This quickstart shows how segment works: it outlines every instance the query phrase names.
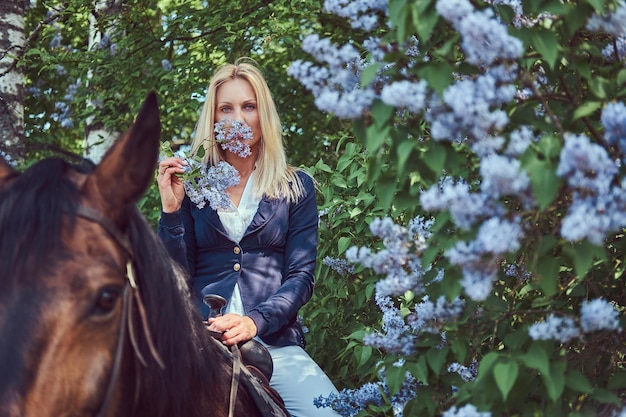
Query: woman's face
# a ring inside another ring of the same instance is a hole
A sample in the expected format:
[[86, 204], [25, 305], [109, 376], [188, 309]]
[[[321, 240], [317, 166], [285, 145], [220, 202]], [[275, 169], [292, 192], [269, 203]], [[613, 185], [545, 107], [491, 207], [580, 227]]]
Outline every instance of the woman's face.
[[252, 130], [252, 139], [248, 144], [253, 148], [259, 141], [262, 134], [259, 115], [255, 93], [248, 81], [238, 78], [226, 81], [216, 89], [216, 97], [215, 122], [228, 118], [232, 120], [237, 120], [245, 122]]

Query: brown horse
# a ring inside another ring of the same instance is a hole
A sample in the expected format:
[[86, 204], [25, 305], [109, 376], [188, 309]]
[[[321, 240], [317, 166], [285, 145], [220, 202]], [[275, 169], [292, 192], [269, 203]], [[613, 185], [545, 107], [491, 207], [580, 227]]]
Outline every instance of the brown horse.
[[[210, 337], [192, 303], [184, 276], [173, 264], [156, 235], [136, 208], [136, 203], [153, 180], [160, 140], [160, 126], [156, 96], [152, 92], [147, 98], [132, 128], [120, 137], [97, 166], [89, 163], [73, 165], [59, 158], [45, 159], [20, 174], [0, 158], [0, 417], [161, 416], [228, 416], [233, 364], [230, 352]], [[260, 412], [243, 384], [237, 391], [233, 414], [240, 416], [275, 415], [267, 410]]]

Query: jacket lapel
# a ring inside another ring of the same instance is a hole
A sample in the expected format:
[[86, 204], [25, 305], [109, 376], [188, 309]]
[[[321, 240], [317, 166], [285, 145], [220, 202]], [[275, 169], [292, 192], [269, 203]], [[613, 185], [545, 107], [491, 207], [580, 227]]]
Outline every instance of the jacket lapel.
[[257, 211], [250, 224], [244, 233], [244, 237], [254, 232], [262, 227], [275, 215], [277, 207], [279, 203], [279, 199], [268, 199], [267, 197], [263, 197], [259, 203]]

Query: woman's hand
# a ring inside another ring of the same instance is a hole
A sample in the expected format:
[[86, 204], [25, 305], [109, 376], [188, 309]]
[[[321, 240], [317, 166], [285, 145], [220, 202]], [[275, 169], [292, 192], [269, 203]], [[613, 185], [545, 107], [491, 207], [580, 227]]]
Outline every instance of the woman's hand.
[[257, 328], [255, 322], [249, 317], [231, 313], [214, 318], [210, 318], [208, 321], [210, 330], [223, 333], [221, 339], [224, 344], [228, 345], [232, 345], [249, 340], [255, 337], [257, 333]]
[[170, 157], [159, 162], [157, 180], [162, 206], [163, 212], [170, 213], [180, 210], [185, 193], [183, 183], [176, 174], [184, 173], [183, 166], [188, 164], [183, 159], [176, 157]]

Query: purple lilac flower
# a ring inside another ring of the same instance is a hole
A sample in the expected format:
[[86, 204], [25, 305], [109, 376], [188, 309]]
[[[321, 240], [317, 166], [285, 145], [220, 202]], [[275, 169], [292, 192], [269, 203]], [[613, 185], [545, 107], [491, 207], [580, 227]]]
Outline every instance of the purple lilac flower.
[[329, 267], [340, 275], [345, 276], [343, 275], [348, 275], [354, 272], [354, 266], [350, 264], [345, 260], [341, 259], [333, 258], [327, 256], [323, 259], [322, 264]]
[[363, 410], [369, 405], [381, 406], [383, 403], [383, 392], [382, 383], [367, 383], [358, 389], [343, 389], [338, 394], [332, 393], [327, 397], [320, 396], [314, 399], [314, 405], [318, 408], [331, 408], [343, 417], [353, 417]]
[[253, 139], [252, 129], [244, 122], [239, 120], [232, 120], [228, 118], [225, 118], [215, 123], [214, 130], [216, 142], [220, 143], [223, 150], [227, 150], [241, 157], [246, 157], [251, 155], [251, 150], [249, 144], [245, 142]]
[[626, 2], [621, 0], [617, 2], [615, 9], [608, 12], [606, 14], [600, 15], [594, 13], [587, 22], [586, 28], [592, 31], [608, 33], [616, 37], [625, 36], [626, 34]]
[[403, 81], [399, 81], [383, 86], [381, 93], [381, 100], [388, 105], [400, 108], [407, 108], [410, 112], [415, 113], [421, 112], [424, 108], [426, 102], [427, 84], [423, 79], [417, 82], [412, 82], [405, 80]]
[[590, 192], [596, 195], [606, 194], [609, 190], [612, 181], [618, 170], [617, 166], [611, 159], [605, 149], [599, 145], [591, 142], [585, 135], [576, 135], [570, 134], [565, 137], [565, 145], [561, 151], [559, 164], [556, 171], [557, 175], [566, 178], [569, 186], [577, 190]]
[[515, 157], [519, 156], [524, 153], [527, 149], [532, 143], [537, 141], [538, 139], [534, 134], [531, 128], [527, 126], [522, 126], [512, 132], [509, 136], [509, 142], [505, 152], [505, 154], [510, 156]]
[[480, 11], [476, 11], [468, 0], [438, 0], [436, 6], [438, 13], [452, 24], [462, 37], [462, 47], [466, 55], [466, 61], [477, 66], [488, 66], [501, 59], [517, 59], [523, 54], [523, 43], [518, 39], [509, 35], [506, 26], [497, 20], [492, 9], [487, 9]]
[[440, 182], [429, 189], [422, 192], [420, 196], [420, 203], [425, 210], [435, 211], [449, 210], [453, 220], [457, 226], [463, 229], [470, 229], [483, 214], [489, 211], [489, 205], [484, 196], [476, 193], [471, 193], [469, 185], [463, 180], [456, 181], [450, 177], [443, 177]]
[[613, 304], [601, 298], [600, 298], [589, 301], [583, 301], [581, 308], [581, 326], [584, 332], [589, 332], [605, 330], [614, 330], [621, 329], [618, 317], [618, 313]]
[[172, 65], [170, 61], [166, 59], [162, 59], [161, 61], [161, 65], [164, 70], [167, 71], [171, 71], [172, 69]]
[[478, 363], [474, 362], [469, 366], [465, 366], [457, 362], [453, 362], [448, 366], [447, 371], [451, 373], [455, 373], [459, 374], [463, 381], [467, 382], [475, 380], [478, 374]]
[[[337, 394], [332, 393], [327, 397], [321, 396], [314, 399], [314, 404], [319, 408], [331, 408], [344, 417], [354, 417], [362, 411], [369, 405], [381, 407], [384, 403], [386, 398], [389, 398], [390, 392], [385, 382], [385, 373], [383, 368], [379, 374], [380, 382], [375, 382], [367, 383], [358, 389], [343, 389]], [[393, 411], [395, 417], [403, 417], [405, 405], [417, 395], [418, 382], [411, 374], [407, 372], [400, 388], [399, 392], [390, 397], [390, 401]], [[393, 366], [403, 366], [399, 362]]]
[[603, 57], [609, 62], [625, 61], [626, 57], [626, 36], [621, 36], [614, 40], [615, 46], [612, 41], [603, 48], [602, 53]]
[[601, 118], [601, 122], [604, 129], [604, 138], [609, 144], [617, 146], [622, 153], [626, 154], [626, 105], [622, 102], [614, 102], [606, 105], [602, 112]]
[[403, 318], [402, 313], [393, 303], [390, 297], [376, 294], [376, 302], [383, 314], [382, 332], [377, 332], [366, 334], [363, 338], [364, 345], [373, 346], [382, 349], [390, 353], [404, 356], [408, 356], [413, 354], [415, 350], [414, 344], [416, 336], [410, 332], [410, 328], [405, 322]]
[[372, 234], [383, 239], [385, 247], [379, 251], [375, 253], [370, 249], [365, 247], [351, 247], [346, 252], [346, 258], [349, 262], [361, 264], [379, 274], [384, 274], [385, 278], [381, 279], [376, 285], [377, 293], [383, 295], [393, 295], [402, 294], [409, 290], [420, 292], [424, 289], [421, 280], [423, 273], [421, 262], [415, 252], [411, 250], [414, 236], [409, 236], [406, 228], [396, 224], [389, 218], [375, 219], [370, 226]]
[[580, 330], [573, 319], [568, 317], [558, 317], [553, 314], [549, 314], [545, 320], [541, 322], [537, 322], [530, 326], [528, 331], [530, 337], [534, 340], [556, 340], [562, 343], [566, 343], [570, 340], [579, 337], [581, 334]]
[[443, 413], [441, 417], [491, 417], [491, 412], [479, 412], [475, 406], [471, 404], [468, 404], [464, 406], [459, 408], [458, 409], [455, 405], [448, 410]]
[[367, 1], [361, 0], [356, 1], [350, 0], [326, 0], [324, 3], [324, 10], [335, 15], [346, 18], [350, 21], [353, 28], [362, 29], [369, 32], [377, 27], [379, 19], [379, 15], [387, 16], [388, 2], [385, 0], [371, 0]]
[[[517, 90], [510, 82], [515, 71], [514, 65], [508, 68], [501, 66], [488, 69], [485, 73], [475, 78], [464, 78], [449, 86], [444, 92], [442, 98], [434, 97], [430, 103], [430, 109], [425, 115], [427, 121], [431, 123], [431, 134], [433, 139], [450, 141], [459, 143], [468, 140], [475, 151], [484, 146], [479, 143], [486, 140], [501, 131], [508, 125], [509, 119], [505, 112], [500, 109], [502, 105], [513, 100]], [[504, 144], [504, 140], [497, 139], [495, 150], [493, 145], [485, 147], [492, 153], [497, 150]], [[479, 152], [480, 156], [486, 152]]]
[[481, 190], [491, 198], [497, 199], [503, 196], [517, 196], [527, 194], [530, 189], [530, 179], [527, 173], [521, 169], [521, 163], [519, 160], [499, 155], [493, 154], [482, 159], [480, 163], [480, 173], [482, 177]]
[[465, 305], [465, 301], [458, 297], [451, 301], [446, 300], [445, 296], [441, 296], [433, 303], [428, 296], [425, 296], [420, 303], [415, 306], [415, 319], [411, 321], [410, 326], [415, 330], [436, 334], [440, 333], [443, 327], [446, 323], [456, 319], [460, 316]]
[[201, 168], [201, 172], [207, 173], [194, 180], [187, 180], [183, 181], [184, 187], [187, 194], [191, 201], [196, 204], [199, 209], [203, 209], [208, 201], [213, 210], [228, 209], [231, 205], [231, 201], [226, 189], [239, 183], [240, 179], [238, 171], [231, 165], [224, 161], [220, 161], [216, 166], [212, 166], [207, 169]]

